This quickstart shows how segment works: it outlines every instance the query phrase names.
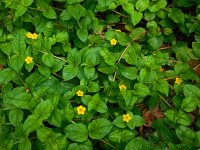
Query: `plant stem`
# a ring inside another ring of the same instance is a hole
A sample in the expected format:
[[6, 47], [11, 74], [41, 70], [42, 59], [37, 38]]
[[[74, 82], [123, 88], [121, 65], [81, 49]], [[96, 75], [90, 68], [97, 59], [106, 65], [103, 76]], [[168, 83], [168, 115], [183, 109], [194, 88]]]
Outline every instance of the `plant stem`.
[[200, 65], [199, 63], [197, 66], [192, 69], [195, 70], [200, 66]]
[[177, 76], [173, 76], [173, 77], [166, 78], [163, 80], [170, 80], [176, 78], [177, 78]]
[[[60, 57], [53, 55], [53, 57], [67, 63], [68, 62], [64, 59]], [[48, 53], [40, 50], [39, 50], [38, 51], [44, 54]], [[36, 50], [35, 49], [35, 51], [36, 51]]]
[[106, 144], [114, 149], [116, 149], [113, 145], [102, 139], [100, 139], [100, 141]]
[[130, 18], [130, 17], [123, 14], [115, 10], [112, 10], [112, 11], [121, 16], [128, 18]]
[[171, 46], [165, 46], [167, 47], [162, 47], [157, 50], [163, 50], [171, 48]]
[[129, 47], [132, 43], [133, 42], [139, 38], [141, 36], [147, 32], [148, 31], [145, 31], [143, 32], [134, 38], [133, 38], [131, 42], [129, 42], [129, 43], [124, 50], [120, 56], [120, 57], [117, 62], [119, 64], [122, 58], [127, 51]]
[[165, 100], [161, 95], [160, 97], [171, 109], [171, 105], [166, 101], [168, 100]]
[[[139, 34], [139, 35], [132, 39], [132, 41], [128, 43], [128, 44], [120, 56], [117, 62], [117, 64], [119, 64], [124, 55], [125, 54], [132, 43], [133, 42], [139, 38], [139, 37], [143, 35], [148, 31], [145, 31]], [[113, 76], [113, 81], [115, 81], [116, 75], [117, 74], [115, 70], [114, 78]]]

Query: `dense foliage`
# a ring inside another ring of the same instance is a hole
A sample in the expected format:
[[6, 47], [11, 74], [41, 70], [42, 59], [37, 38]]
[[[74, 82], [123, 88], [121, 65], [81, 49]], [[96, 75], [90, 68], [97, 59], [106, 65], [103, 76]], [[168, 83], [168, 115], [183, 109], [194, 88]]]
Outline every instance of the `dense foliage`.
[[194, 150], [200, 148], [200, 86], [199, 82], [200, 66], [200, 0], [75, 0], [0, 0], [0, 7], [0, 131], [0, 150], [66, 150], [82, 150], [103, 149], [108, 150], [113, 149], [124, 150], [161, 150], [165, 149], [174, 150]]

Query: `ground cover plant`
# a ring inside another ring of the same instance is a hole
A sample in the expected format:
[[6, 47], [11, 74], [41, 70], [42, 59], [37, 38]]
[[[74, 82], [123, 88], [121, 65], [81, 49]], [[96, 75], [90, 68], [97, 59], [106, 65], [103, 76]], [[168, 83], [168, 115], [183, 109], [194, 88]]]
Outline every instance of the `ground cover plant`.
[[0, 150], [7, 150], [93, 150], [108, 150], [112, 149], [123, 150], [161, 150], [165, 149], [174, 150], [193, 150], [200, 149], [200, 86], [199, 82], [200, 68], [200, 0], [194, 0], [70, 0], [0, 0], [0, 7], [0, 131]]

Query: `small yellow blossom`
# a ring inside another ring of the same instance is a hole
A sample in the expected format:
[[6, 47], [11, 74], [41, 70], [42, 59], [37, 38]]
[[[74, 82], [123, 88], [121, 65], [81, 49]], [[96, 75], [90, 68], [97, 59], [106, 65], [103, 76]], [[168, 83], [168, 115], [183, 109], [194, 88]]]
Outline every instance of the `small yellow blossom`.
[[121, 84], [123, 85], [119, 85], [120, 92], [122, 90], [126, 90], [127, 88], [125, 84]]
[[160, 70], [160, 72], [163, 72], [165, 69], [161, 67]]
[[39, 36], [35, 33], [32, 34], [32, 39], [37, 39], [38, 37]]
[[29, 32], [26, 34], [27, 38], [33, 39], [37, 39], [38, 38], [38, 34], [34, 33], [33, 34]]
[[123, 121], [128, 122], [131, 120], [131, 116], [128, 114], [123, 114]]
[[182, 84], [180, 83], [184, 81], [182, 79], [177, 77], [175, 83], [179, 85]]
[[84, 92], [80, 90], [79, 89], [76, 93], [76, 95], [82, 97], [84, 94]]
[[29, 56], [28, 55], [25, 59], [25, 61], [28, 65], [29, 64], [33, 62], [33, 58]]
[[116, 45], [117, 44], [117, 40], [115, 39], [111, 39], [113, 40], [110, 40], [111, 45]]
[[118, 29], [114, 31], [118, 32], [122, 32], [121, 31], [120, 29]]
[[27, 38], [32, 38], [32, 33], [29, 32], [26, 34]]
[[26, 93], [30, 93], [30, 89], [27, 88], [26, 91]]
[[84, 115], [85, 113], [86, 108], [81, 105], [77, 107], [77, 114], [80, 115]]

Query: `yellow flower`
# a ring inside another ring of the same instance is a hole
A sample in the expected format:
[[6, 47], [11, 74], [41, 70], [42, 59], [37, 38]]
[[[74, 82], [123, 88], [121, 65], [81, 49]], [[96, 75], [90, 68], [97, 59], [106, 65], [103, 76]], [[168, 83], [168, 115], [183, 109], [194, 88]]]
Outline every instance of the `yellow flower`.
[[26, 63], [29, 64], [33, 62], [33, 58], [29, 56], [27, 56], [25, 60]]
[[32, 33], [29, 32], [26, 34], [27, 38], [32, 38]]
[[160, 72], [163, 72], [165, 69], [161, 67], [160, 70]]
[[27, 88], [26, 91], [26, 93], [30, 93], [30, 89]]
[[182, 84], [180, 83], [184, 81], [182, 79], [177, 77], [175, 83], [179, 85]]
[[120, 29], [118, 29], [114, 31], [118, 32], [122, 32], [121, 31]]
[[77, 114], [82, 115], [86, 114], [85, 113], [86, 108], [81, 105], [77, 107]]
[[131, 120], [131, 116], [128, 114], [123, 114], [123, 121], [128, 122]]
[[32, 39], [37, 39], [38, 37], [39, 36], [35, 33], [32, 34]]
[[80, 90], [79, 89], [76, 93], [76, 95], [82, 97], [84, 94], [84, 92]]
[[115, 39], [111, 39], [113, 40], [110, 40], [111, 45], [116, 45], [117, 44], [117, 40]]
[[38, 37], [39, 36], [35, 33], [33, 33], [33, 34], [29, 32], [26, 34], [27, 38], [33, 39], [37, 39]]
[[127, 88], [125, 84], [121, 84], [123, 85], [119, 85], [120, 92], [122, 90], [126, 90]]

